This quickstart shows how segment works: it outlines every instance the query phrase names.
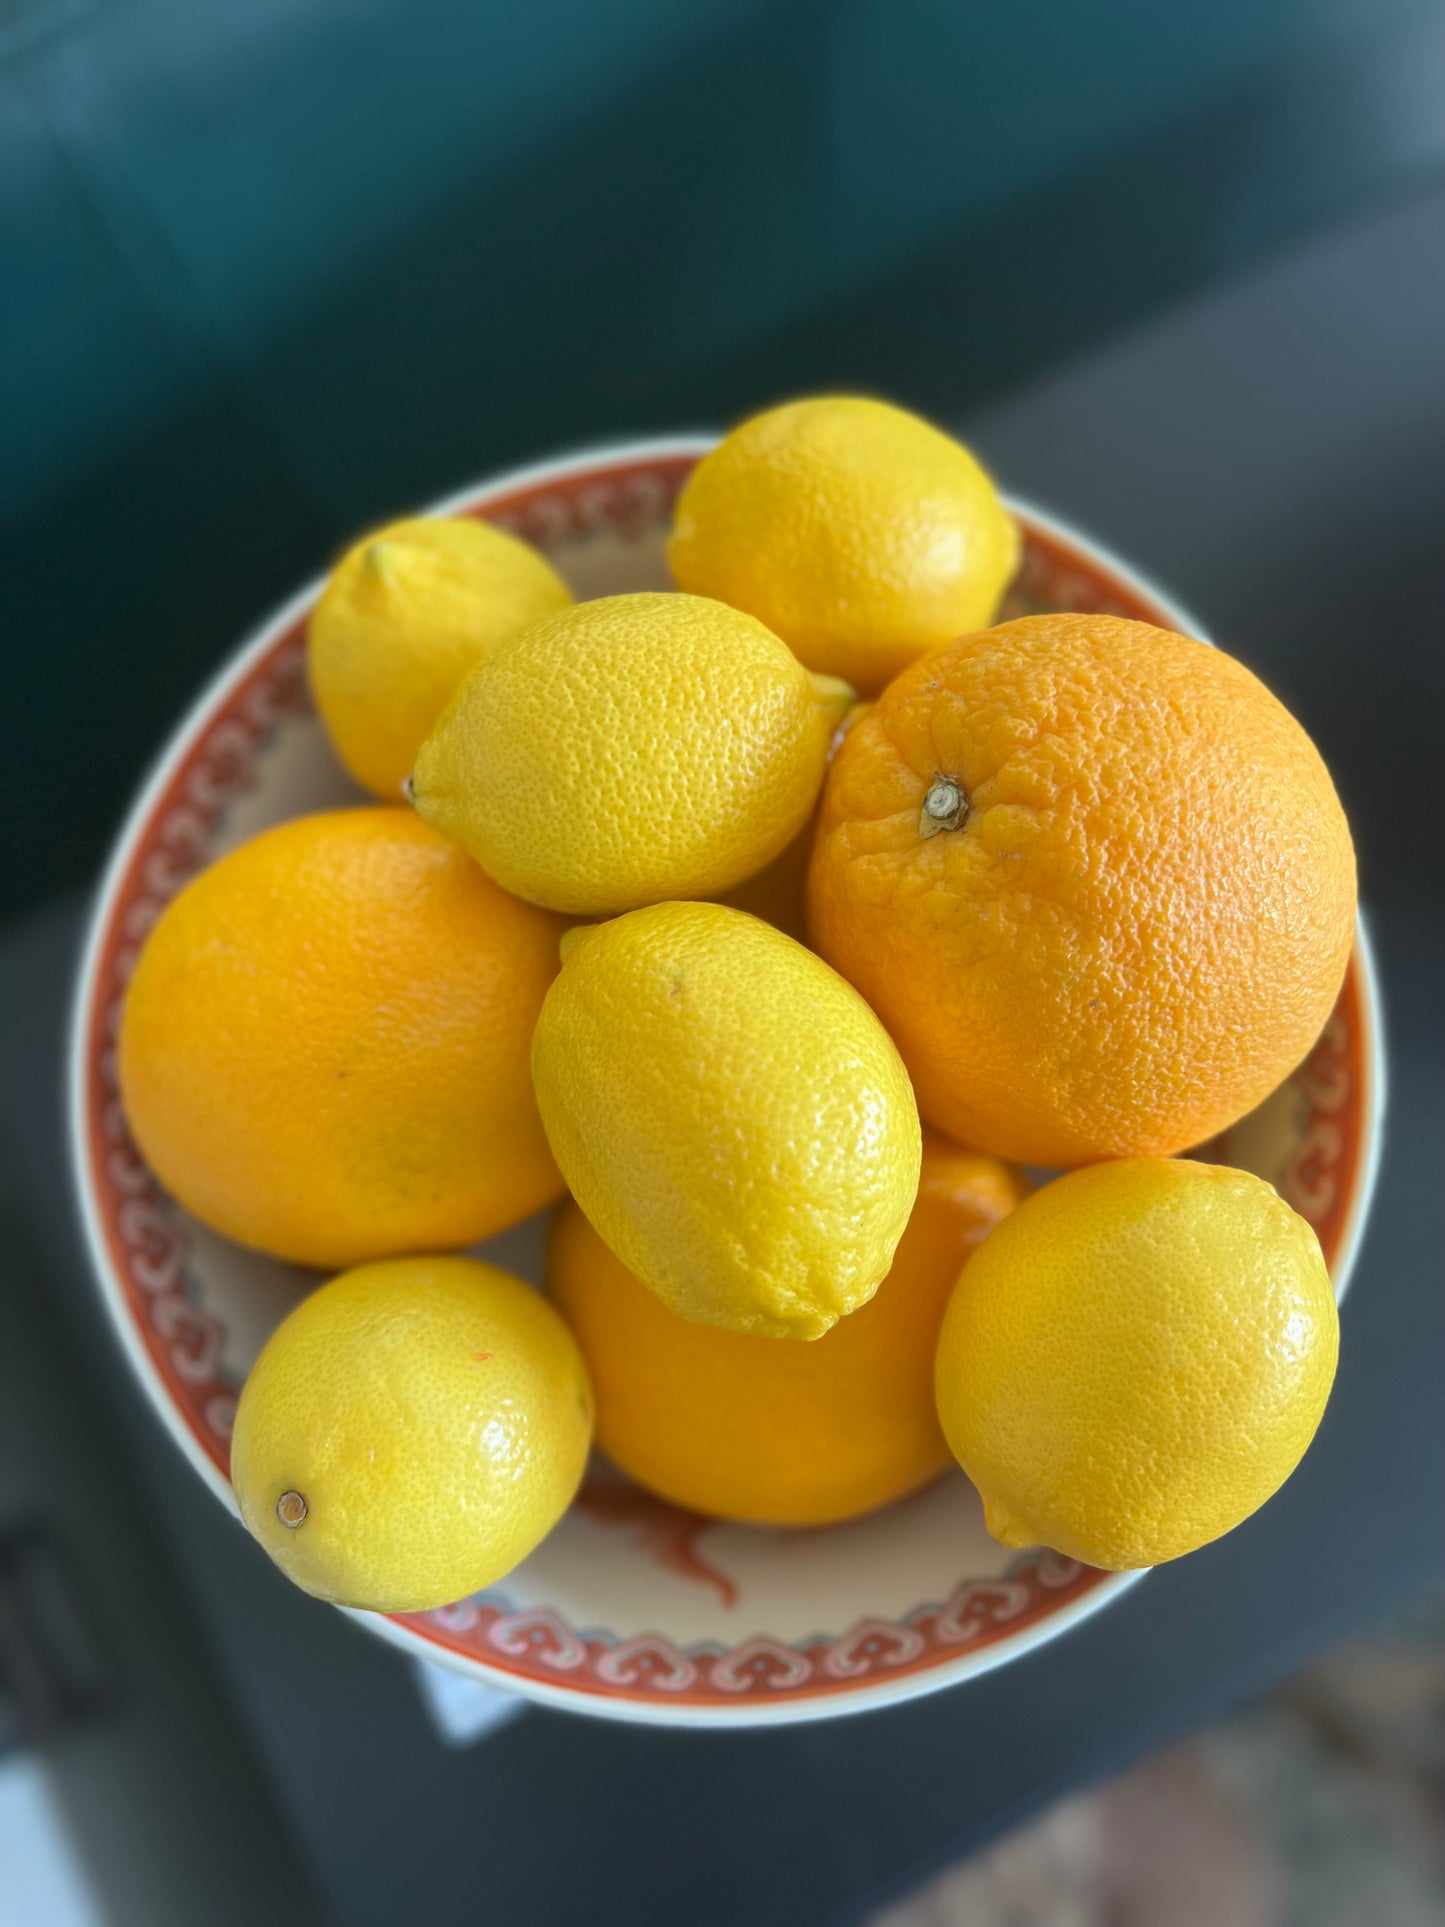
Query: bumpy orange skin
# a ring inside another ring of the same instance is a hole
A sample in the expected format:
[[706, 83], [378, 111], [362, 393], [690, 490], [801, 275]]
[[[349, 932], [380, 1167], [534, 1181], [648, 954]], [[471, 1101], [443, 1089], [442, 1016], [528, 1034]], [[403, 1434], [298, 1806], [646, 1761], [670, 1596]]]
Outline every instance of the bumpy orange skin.
[[925, 1133], [918, 1197], [886, 1278], [870, 1301], [810, 1345], [735, 1333], [680, 1318], [614, 1256], [571, 1199], [554, 1216], [548, 1251], [547, 1287], [580, 1344], [595, 1388], [598, 1444], [640, 1484], [691, 1510], [752, 1522], [811, 1526], [855, 1516], [913, 1491], [945, 1469], [951, 1458], [933, 1405], [934, 1350], [943, 1313], [961, 1269], [987, 1234], [1028, 1192], [1024, 1179], [1006, 1166]]
[[149, 937], [128, 992], [120, 1036], [120, 1076], [129, 1126], [161, 1182], [197, 1217], [236, 1240], [298, 1263], [335, 1269], [371, 1258], [463, 1246], [529, 1215], [561, 1192], [532, 1094], [528, 1057], [532, 1027], [556, 968], [562, 920], [504, 893], [464, 853], [405, 809], [366, 808], [311, 816], [276, 827], [218, 861], [180, 892]]
[[[1173, 1153], [1203, 1141], [1259, 1104], [1305, 1056], [1327, 1019], [1344, 976], [1355, 928], [1355, 861], [1348, 827], [1325, 765], [1300, 724], [1249, 671], [1221, 651], [1146, 624], [1094, 614], [1025, 617], [962, 640], [904, 672], [846, 736], [830, 769], [809, 876], [809, 919], [814, 946], [871, 1001], [903, 1054], [925, 1118], [958, 1139], [1021, 1162], [1064, 1167], [1112, 1156]], [[971, 807], [963, 826], [921, 838], [921, 807], [937, 774], [961, 782]]]

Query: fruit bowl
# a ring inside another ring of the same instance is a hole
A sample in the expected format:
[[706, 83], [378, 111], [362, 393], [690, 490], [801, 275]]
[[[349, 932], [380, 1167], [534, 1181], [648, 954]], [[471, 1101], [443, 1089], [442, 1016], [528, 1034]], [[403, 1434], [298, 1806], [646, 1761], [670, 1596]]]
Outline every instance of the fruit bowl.
[[[927, 1694], [1015, 1659], [1107, 1606], [1144, 1575], [1100, 1572], [1046, 1550], [1012, 1553], [988, 1538], [976, 1494], [960, 1472], [857, 1523], [809, 1530], [750, 1529], [693, 1516], [651, 1497], [599, 1463], [557, 1531], [496, 1589], [428, 1614], [353, 1616], [391, 1643], [489, 1684], [579, 1712], [652, 1724], [745, 1726], [825, 1718]], [[311, 707], [304, 672], [304, 629], [320, 583], [300, 593], [237, 651], [179, 726], [129, 815], [98, 896], [78, 987], [70, 1075], [70, 1122], [79, 1201], [100, 1290], [127, 1360], [180, 1451], [234, 1512], [227, 1462], [238, 1389], [271, 1329], [318, 1278], [228, 1243], [190, 1218], [162, 1192], [128, 1134], [118, 1095], [114, 1043], [124, 989], [142, 941], [170, 898], [197, 869], [278, 820], [360, 798], [337, 763]], [[1199, 1153], [1260, 1173], [1314, 1226], [1342, 1297], [1366, 1214], [1379, 1147], [1383, 1073], [1374, 971], [1362, 931], [1335, 1011], [1307, 1062], [1265, 1104]], [[713, 439], [699, 434], [602, 448], [511, 473], [448, 498], [434, 513], [484, 516], [524, 536], [549, 554], [579, 597], [670, 586], [662, 545], [678, 489]], [[1024, 561], [1003, 614], [1058, 609], [1113, 612], [1200, 635], [1191, 615], [1096, 543], [1024, 502], [1010, 501], [1026, 535]], [[490, 1240], [481, 1252], [524, 1277], [540, 1278], [544, 1217]]]

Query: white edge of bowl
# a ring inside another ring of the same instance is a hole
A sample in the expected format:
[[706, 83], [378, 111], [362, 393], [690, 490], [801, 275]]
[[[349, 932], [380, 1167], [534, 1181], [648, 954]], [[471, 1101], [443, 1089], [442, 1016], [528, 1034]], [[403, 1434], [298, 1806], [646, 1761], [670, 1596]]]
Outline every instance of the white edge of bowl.
[[1363, 1168], [1357, 1176], [1341, 1238], [1332, 1279], [1337, 1303], [1342, 1304], [1348, 1290], [1371, 1209], [1382, 1160], [1387, 1111], [1388, 1081], [1383, 1000], [1367, 914], [1361, 909], [1356, 918], [1355, 949], [1360, 975], [1360, 1001], [1364, 1045], [1360, 1054], [1367, 1087], [1362, 1111], [1365, 1147]]
[[[86, 1021], [93, 999], [110, 912], [145, 822], [213, 712], [282, 634], [315, 604], [326, 578], [318, 575], [263, 622], [205, 685], [167, 741], [131, 806], [91, 903], [85, 944], [71, 1009], [66, 1083], [72, 1183], [95, 1284], [116, 1338], [163, 1425], [184, 1456], [233, 1517], [240, 1518], [231, 1483], [207, 1455], [172, 1400], [129, 1314], [123, 1291], [112, 1281], [110, 1256], [88, 1184]], [[557, 1710], [641, 1725], [756, 1727], [812, 1722], [904, 1703], [980, 1676], [1072, 1630], [1147, 1575], [1143, 1570], [1112, 1574], [1082, 1598], [1015, 1635], [955, 1661], [856, 1689], [768, 1703], [690, 1705], [620, 1698], [527, 1679], [452, 1650], [378, 1614], [339, 1608], [374, 1635], [405, 1652], [488, 1686]], [[720, 439], [715, 431], [702, 431], [592, 445], [519, 468], [509, 469], [453, 492], [420, 512], [450, 516], [485, 505], [489, 497], [571, 476], [591, 465], [706, 454]], [[1367, 1153], [1354, 1195], [1334, 1281], [1338, 1301], [1346, 1291], [1378, 1175], [1385, 1096], [1382, 1014], [1373, 952], [1362, 916], [1356, 926], [1368, 1047]], [[1009, 507], [1049, 533], [1089, 554], [1149, 601], [1182, 633], [1211, 640], [1192, 612], [1140, 570], [1073, 523], [1009, 491], [1000, 491]]]
[[630, 1724], [669, 1727], [727, 1727], [732, 1729], [810, 1723], [894, 1706], [976, 1678], [1018, 1658], [1083, 1623], [1147, 1576], [1149, 1568], [1111, 1573], [1103, 1582], [1055, 1613], [976, 1652], [908, 1674], [846, 1689], [778, 1700], [695, 1704], [624, 1698], [578, 1690], [504, 1672], [466, 1654], [419, 1640], [410, 1630], [378, 1616], [346, 1607], [340, 1610], [392, 1645], [486, 1686], [559, 1710]]

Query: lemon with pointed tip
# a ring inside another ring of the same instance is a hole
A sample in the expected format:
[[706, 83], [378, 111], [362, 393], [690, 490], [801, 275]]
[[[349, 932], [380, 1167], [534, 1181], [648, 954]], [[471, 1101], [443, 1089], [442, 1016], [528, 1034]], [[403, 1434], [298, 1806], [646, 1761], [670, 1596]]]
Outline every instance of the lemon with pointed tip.
[[231, 1471], [240, 1517], [273, 1559], [302, 1590], [341, 1605], [387, 1612], [423, 1611], [450, 1604], [500, 1579], [530, 1553], [563, 1515], [580, 1482], [590, 1447], [593, 1397], [582, 1356], [562, 1320], [538, 1293], [494, 1266], [459, 1258], [434, 1256], [373, 1263], [342, 1274], [306, 1298], [273, 1333], [245, 1383], [233, 1428]]
[[1142, 1568], [1180, 1556], [1226, 1533], [1260, 1507], [1291, 1475], [1321, 1422], [1339, 1352], [1335, 1301], [1316, 1235], [1264, 1180], [1247, 1172], [1189, 1161], [1145, 1158], [1093, 1164], [1046, 1185], [992, 1230], [959, 1279], [944, 1319], [935, 1365], [939, 1417], [953, 1453], [980, 1491], [991, 1534], [1008, 1546], [1046, 1545], [1091, 1565], [1112, 1569]]
[[494, 649], [468, 678], [418, 755], [409, 794], [424, 819], [463, 845], [502, 886], [540, 905], [578, 915], [612, 914], [666, 899], [720, 894], [768, 865], [805, 828], [822, 786], [832, 734], [852, 700], [851, 688], [810, 674], [763, 624], [714, 600], [671, 593], [634, 593], [586, 602], [531, 624]]
[[416, 517], [395, 522], [354, 543], [333, 570], [309, 622], [308, 667], [317, 708], [341, 760], [357, 781], [386, 800], [397, 801], [418, 749], [466, 675], [497, 641], [537, 617], [570, 604], [570, 591], [544, 557], [529, 544], [501, 529], [470, 518]]
[[871, 1297], [888, 1270], [918, 1189], [922, 1138], [911, 1086], [892, 1042], [862, 998], [810, 951], [759, 919], [718, 903], [673, 902], [642, 909], [564, 937], [562, 968], [544, 1003], [533, 1038], [533, 1077], [542, 1118], [555, 1159], [583, 1211], [610, 1249], [676, 1312], [696, 1320], [771, 1338], [817, 1338]]
[[829, 396], [797, 400], [756, 415], [729, 434], [692, 472], [678, 502], [668, 559], [679, 589], [719, 598], [765, 621], [811, 669], [847, 678], [862, 694], [875, 694], [912, 660], [992, 621], [1021, 556], [1020, 532], [985, 471], [969, 451], [947, 434], [906, 410], [867, 397]]

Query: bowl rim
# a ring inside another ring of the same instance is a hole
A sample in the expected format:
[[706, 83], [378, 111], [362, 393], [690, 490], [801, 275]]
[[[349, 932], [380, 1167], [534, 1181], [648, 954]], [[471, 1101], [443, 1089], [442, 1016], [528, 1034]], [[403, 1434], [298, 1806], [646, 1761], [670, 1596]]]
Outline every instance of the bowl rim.
[[[108, 939], [123, 884], [159, 804], [217, 710], [283, 636], [314, 608], [327, 578], [320, 573], [284, 601], [227, 654], [165, 737], [126, 812], [88, 906], [84, 941], [71, 1004], [66, 1059], [67, 1133], [72, 1184], [94, 1282], [121, 1350], [161, 1424], [204, 1483], [239, 1522], [235, 1493], [173, 1400], [141, 1336], [118, 1280], [90, 1179], [89, 1096], [91, 1021]], [[1146, 1576], [1143, 1570], [1109, 1573], [1083, 1595], [989, 1644], [901, 1677], [865, 1679], [822, 1695], [757, 1702], [679, 1704], [580, 1689], [507, 1671], [429, 1638], [409, 1623], [352, 1608], [338, 1609], [393, 1647], [480, 1683], [558, 1709], [639, 1725], [741, 1728], [811, 1722], [903, 1703], [985, 1674], [1047, 1643], [1093, 1616]], [[699, 430], [592, 443], [531, 463], [494, 472], [416, 511], [429, 517], [476, 513], [499, 499], [547, 485], [656, 461], [698, 460], [718, 444], [716, 431]], [[1385, 1062], [1378, 974], [1364, 916], [1356, 928], [1362, 1038], [1364, 1154], [1357, 1164], [1334, 1273], [1336, 1299], [1344, 1300], [1378, 1176], [1383, 1134]], [[999, 491], [1018, 519], [1087, 559], [1156, 611], [1164, 625], [1210, 642], [1207, 632], [1187, 606], [1098, 538], [1014, 491]]]

